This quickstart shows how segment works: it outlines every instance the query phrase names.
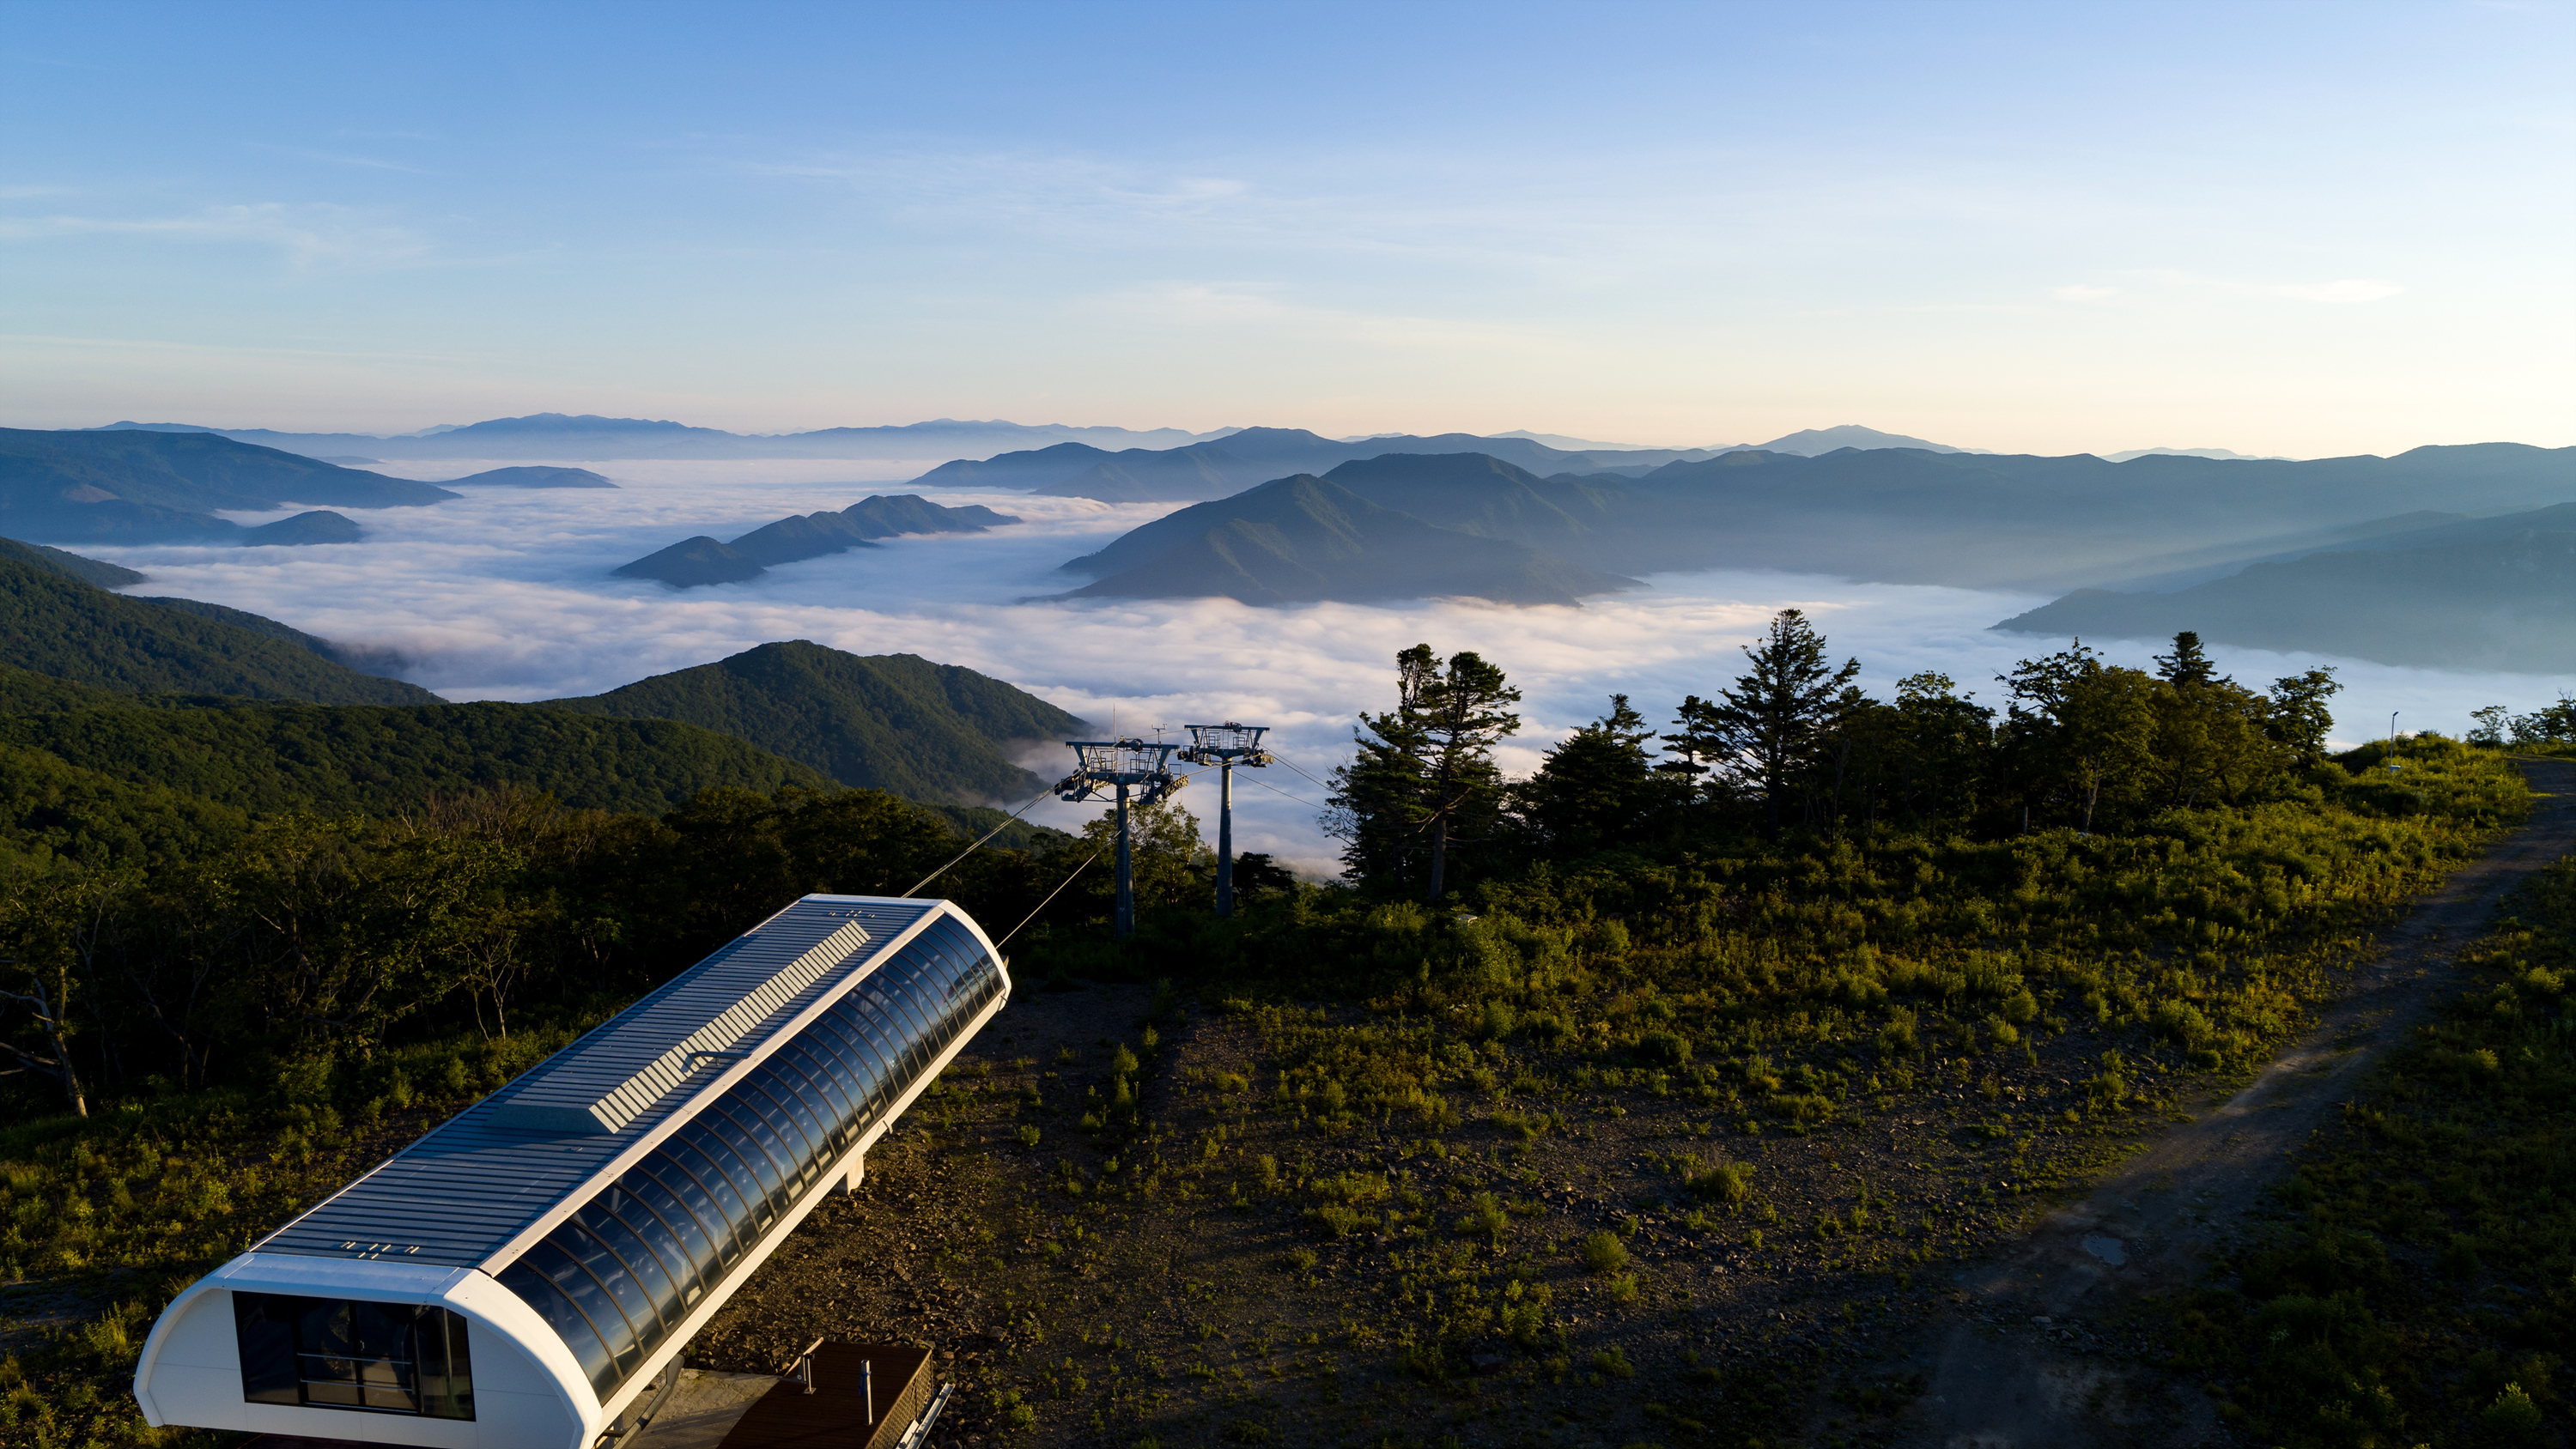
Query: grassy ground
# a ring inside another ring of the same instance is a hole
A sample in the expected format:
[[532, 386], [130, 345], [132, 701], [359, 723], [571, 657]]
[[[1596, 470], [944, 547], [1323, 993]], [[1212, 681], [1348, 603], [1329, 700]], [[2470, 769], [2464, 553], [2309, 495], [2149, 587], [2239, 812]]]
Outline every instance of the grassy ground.
[[[2174, 815], [2140, 836], [1817, 842], [1776, 854], [1532, 877], [1439, 912], [1308, 894], [1271, 906], [1255, 971], [1177, 992], [1106, 986], [1022, 993], [872, 1159], [865, 1189], [815, 1215], [690, 1350], [710, 1367], [771, 1370], [816, 1334], [928, 1341], [963, 1391], [954, 1432], [978, 1443], [1772, 1443], [1833, 1402], [1859, 1422], [1916, 1390], [1854, 1369], [1913, 1330], [1926, 1297], [2155, 1130], [2179, 1102], [2255, 1067], [2369, 947], [2371, 930], [2520, 809], [2521, 787], [2494, 755], [2426, 745], [2399, 783], [2373, 775], [2255, 810]], [[426, 1048], [322, 1080], [280, 1110], [186, 1100], [3, 1136], [0, 1445], [149, 1443], [122, 1386], [149, 1315], [179, 1286], [451, 1107], [528, 1064], [547, 1037], [499, 1051]]]
[[2273, 1221], [2188, 1300], [2166, 1306], [2174, 1364], [2207, 1376], [2225, 1418], [2261, 1442], [2295, 1446], [2566, 1444], [2576, 1406], [2567, 1357], [2576, 1351], [2576, 975], [2576, 860], [2529, 884], [2463, 962], [2465, 986], [2440, 1021], [2419, 1031], [2300, 1160]]
[[[1585, 1054], [1322, 1003], [1156, 1012], [1147, 990], [1117, 987], [1023, 998], [996, 1024], [991, 1055], [962, 1066], [922, 1120], [876, 1156], [861, 1194], [822, 1213], [701, 1338], [695, 1356], [716, 1367], [769, 1368], [818, 1335], [922, 1337], [950, 1350], [972, 1432], [1045, 1442], [1400, 1442], [1682, 1439], [1790, 1415], [1831, 1364], [1907, 1327], [1910, 1305], [1941, 1283], [1938, 1267], [1985, 1253], [2066, 1182], [2082, 1179], [2159, 1120], [2173, 1067], [2142, 1055], [2115, 1102], [2102, 1082], [2097, 1039], [2077, 1033], [1998, 1052], [1824, 1084], [1811, 1121], [1744, 1119], [1742, 1065], [1597, 1066]], [[1464, 1088], [1347, 1120], [1299, 1089], [1327, 1061], [1358, 1077], [1406, 1055], [1458, 1062]]]
[[2370, 947], [2368, 928], [2514, 811], [2496, 761], [2421, 759], [2394, 813], [2206, 816], [2151, 839], [2048, 838], [1872, 852], [1843, 844], [1663, 893], [1619, 918], [1586, 911], [1580, 882], [1556, 882], [1447, 931], [1386, 907], [1353, 951], [1410, 930], [1454, 963], [1354, 1001], [1273, 989], [1158, 999], [1142, 987], [1023, 992], [851, 1199], [819, 1217], [704, 1335], [693, 1352], [713, 1367], [767, 1368], [817, 1335], [910, 1337], [940, 1345], [962, 1387], [965, 1433], [998, 1443], [1769, 1443], [1816, 1422], [1856, 1436], [1920, 1387], [1864, 1370], [1911, 1337], [1960, 1264], [1981, 1259], [2194, 1101], [2241, 1080]]

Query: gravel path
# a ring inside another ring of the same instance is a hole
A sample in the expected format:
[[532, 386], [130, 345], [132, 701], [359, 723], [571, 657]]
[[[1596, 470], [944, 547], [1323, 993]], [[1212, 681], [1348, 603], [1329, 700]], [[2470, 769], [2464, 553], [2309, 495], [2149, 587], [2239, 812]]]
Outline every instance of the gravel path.
[[2195, 1105], [2198, 1119], [2169, 1133], [2080, 1202], [2049, 1215], [2012, 1253], [1961, 1275], [1957, 1307], [1925, 1351], [1931, 1383], [1900, 1432], [1903, 1443], [1951, 1449], [2071, 1449], [2077, 1446], [2182, 1446], [2222, 1441], [2211, 1401], [2140, 1364], [2109, 1356], [2092, 1328], [2128, 1297], [2185, 1286], [2280, 1176], [2291, 1154], [2349, 1093], [2365, 1068], [2444, 997], [2454, 951], [2482, 930], [2505, 893], [2576, 846], [2576, 761], [2536, 760], [2520, 763], [2539, 798], [2528, 823], [2453, 876], [2389, 932], [2377, 962], [2255, 1081], [2226, 1099]]

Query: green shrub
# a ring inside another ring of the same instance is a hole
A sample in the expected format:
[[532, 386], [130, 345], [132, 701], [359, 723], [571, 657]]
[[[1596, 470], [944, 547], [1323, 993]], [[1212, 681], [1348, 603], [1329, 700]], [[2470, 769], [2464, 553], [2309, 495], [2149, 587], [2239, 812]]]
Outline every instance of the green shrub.
[[2481, 1418], [2486, 1428], [2508, 1443], [2529, 1443], [2538, 1441], [2544, 1422], [2542, 1411], [2518, 1382], [2509, 1382], [2493, 1402], [2482, 1411]]
[[1720, 1161], [1701, 1166], [1696, 1158], [1685, 1156], [1682, 1176], [1686, 1190], [1698, 1197], [1732, 1206], [1742, 1203], [1749, 1195], [1749, 1180], [1753, 1170], [1749, 1164]]
[[2215, 1030], [2205, 1014], [2196, 1005], [2181, 1001], [2168, 1001], [2159, 1004], [2150, 1016], [2151, 1030], [2188, 1048], [2199, 1048], [2215, 1034]]
[[1640, 1060], [1648, 1064], [1668, 1068], [1686, 1067], [1691, 1059], [1692, 1047], [1688, 1040], [1677, 1033], [1666, 1031], [1652, 1031], [1641, 1036], [1636, 1047], [1636, 1054]]
[[1819, 1094], [1806, 1093], [1775, 1095], [1768, 1104], [1774, 1114], [1802, 1128], [1819, 1124], [1829, 1120], [1835, 1115], [1836, 1108], [1831, 1100]]
[[1911, 1053], [1918, 1049], [1917, 1031], [1918, 1021], [1916, 1013], [1909, 1008], [1897, 1007], [1890, 1010], [1888, 1019], [1877, 1035], [1876, 1041], [1880, 1051], [1887, 1056], [1899, 1056]]
[[1481, 1238], [1498, 1247], [1510, 1226], [1509, 1214], [1494, 1193], [1482, 1192], [1474, 1197], [1469, 1212], [1455, 1222], [1455, 1230], [1463, 1236]]
[[1616, 1379], [1627, 1379], [1634, 1375], [1635, 1369], [1618, 1346], [1614, 1345], [1598, 1351], [1592, 1359], [1592, 1367], [1604, 1376]]
[[1310, 1216], [1322, 1224], [1336, 1237], [1343, 1237], [1363, 1229], [1377, 1227], [1382, 1220], [1376, 1215], [1337, 1203], [1326, 1203], [1312, 1210]]
[[1630, 1261], [1627, 1249], [1617, 1236], [1607, 1230], [1596, 1230], [1581, 1240], [1578, 1251], [1588, 1271], [1598, 1276], [1607, 1276], [1625, 1268]]

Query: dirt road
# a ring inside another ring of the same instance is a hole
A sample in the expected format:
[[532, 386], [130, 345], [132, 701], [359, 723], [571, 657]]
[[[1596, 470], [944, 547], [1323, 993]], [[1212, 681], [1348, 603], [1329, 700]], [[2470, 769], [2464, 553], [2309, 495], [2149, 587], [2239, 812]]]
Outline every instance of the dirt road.
[[2209, 1399], [2165, 1384], [2157, 1371], [2087, 1353], [2091, 1330], [2124, 1296], [2185, 1285], [2287, 1167], [2288, 1156], [2349, 1092], [2368, 1064], [2443, 998], [2453, 953], [2484, 927], [2503, 895], [2576, 846], [2576, 761], [2550, 760], [2523, 764], [2539, 800], [2528, 823], [2454, 875], [2388, 933], [2379, 959], [2258, 1079], [2231, 1097], [2197, 1106], [2198, 1120], [2167, 1135], [2080, 1202], [2052, 1214], [2010, 1255], [1961, 1275], [1962, 1300], [1929, 1347], [1932, 1383], [1903, 1427], [1903, 1442], [1941, 1449], [2075, 1449], [2079, 1446], [2184, 1446], [2220, 1439]]

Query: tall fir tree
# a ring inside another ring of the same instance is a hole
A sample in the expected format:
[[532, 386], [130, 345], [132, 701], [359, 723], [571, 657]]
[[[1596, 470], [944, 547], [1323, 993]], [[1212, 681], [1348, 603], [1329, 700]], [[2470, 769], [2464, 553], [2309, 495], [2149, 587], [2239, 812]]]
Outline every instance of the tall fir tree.
[[1516, 789], [1521, 815], [1550, 850], [1580, 852], [1624, 842], [1676, 791], [1670, 774], [1659, 775], [1647, 743], [1656, 737], [1625, 694], [1613, 694], [1609, 712], [1545, 753], [1540, 771]]
[[1786, 807], [1798, 788], [1800, 776], [1815, 763], [1819, 746], [1841, 709], [1846, 690], [1860, 671], [1856, 658], [1837, 668], [1829, 665], [1825, 641], [1799, 609], [1781, 610], [1758, 645], [1744, 646], [1752, 668], [1712, 700], [1686, 699], [1681, 709], [1678, 733], [1667, 738], [1722, 780], [1760, 794], [1765, 838], [1778, 840]]
[[1437, 900], [1445, 888], [1451, 847], [1486, 838], [1496, 814], [1501, 777], [1492, 757], [1493, 746], [1519, 729], [1520, 717], [1509, 708], [1521, 698], [1500, 669], [1472, 651], [1455, 654], [1443, 664], [1425, 642], [1398, 655], [1398, 705], [1393, 712], [1363, 716], [1353, 760], [1335, 771], [1336, 793], [1330, 798], [1326, 826], [1345, 840], [1346, 873], [1362, 881], [1406, 888], [1420, 859], [1426, 899]]

